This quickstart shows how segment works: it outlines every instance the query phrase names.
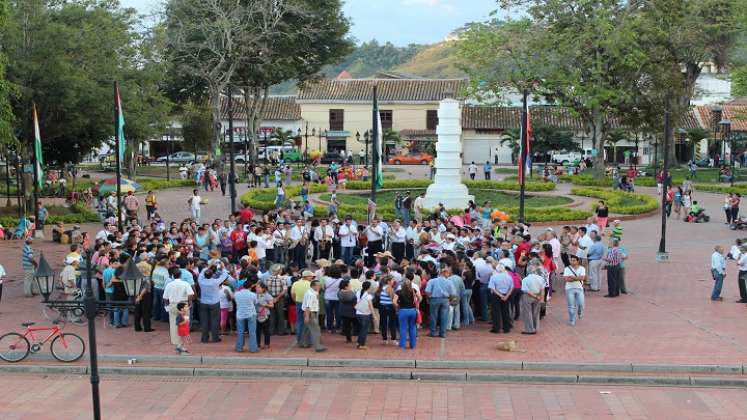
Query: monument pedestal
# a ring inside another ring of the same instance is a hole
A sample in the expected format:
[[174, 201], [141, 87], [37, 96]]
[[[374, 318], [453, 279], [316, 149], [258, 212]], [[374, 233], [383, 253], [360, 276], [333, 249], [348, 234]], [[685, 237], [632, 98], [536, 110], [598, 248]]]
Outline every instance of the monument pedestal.
[[437, 155], [434, 165], [436, 171], [433, 184], [428, 187], [424, 201], [424, 208], [431, 210], [442, 204], [448, 209], [465, 209], [469, 201], [475, 198], [469, 194], [467, 187], [462, 183], [461, 174], [462, 165], [461, 154], [462, 149], [461, 144], [461, 112], [459, 102], [453, 99], [443, 99], [440, 104], [438, 112], [439, 122], [437, 129], [438, 140], [436, 144]]

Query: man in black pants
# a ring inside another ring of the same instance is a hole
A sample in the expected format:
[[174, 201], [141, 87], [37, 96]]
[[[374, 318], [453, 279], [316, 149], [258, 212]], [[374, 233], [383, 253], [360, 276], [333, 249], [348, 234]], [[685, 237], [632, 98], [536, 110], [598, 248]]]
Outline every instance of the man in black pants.
[[151, 327], [152, 297], [151, 294], [152, 283], [149, 276], [143, 278], [140, 291], [135, 299], [134, 318], [134, 327], [135, 331], [141, 331], [150, 332], [154, 331]]
[[372, 267], [375, 260], [375, 254], [379, 253], [383, 251], [383, 235], [384, 237], [383, 229], [379, 224], [379, 218], [374, 218], [370, 225], [366, 227], [365, 231], [368, 241], [367, 249], [366, 266], [368, 267]]
[[502, 328], [504, 333], [509, 333], [512, 327], [512, 322], [509, 309], [511, 302], [510, 298], [513, 288], [513, 278], [499, 266], [499, 271], [492, 275], [489, 282], [488, 287], [490, 291], [492, 299], [492, 306], [491, 310], [492, 320], [492, 333], [499, 333]]
[[747, 246], [743, 245], [740, 248], [740, 254], [737, 258], [738, 265], [739, 269], [738, 278], [738, 283], [740, 296], [740, 300], [737, 301], [737, 303], [747, 303]]

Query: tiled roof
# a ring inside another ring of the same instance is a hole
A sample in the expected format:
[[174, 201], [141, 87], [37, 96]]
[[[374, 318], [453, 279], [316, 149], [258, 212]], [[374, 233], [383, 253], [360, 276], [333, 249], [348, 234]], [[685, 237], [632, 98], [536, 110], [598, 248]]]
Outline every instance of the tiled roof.
[[[301, 120], [300, 106], [297, 104], [295, 96], [268, 96], [264, 111], [260, 118], [263, 120]], [[244, 102], [243, 98], [234, 96], [233, 101], [233, 117], [236, 119], [246, 119], [246, 113], [243, 106]], [[226, 96], [221, 99], [221, 111], [223, 118], [228, 118], [228, 101]]]
[[[733, 105], [727, 104], [720, 106], [722, 110], [722, 119], [726, 118], [731, 121], [731, 131], [747, 131], [747, 105]], [[714, 127], [713, 126], [711, 106], [699, 106], [695, 108], [703, 129], [704, 128], [713, 131]]]
[[343, 103], [347, 102], [358, 103], [370, 103], [372, 99], [372, 89], [374, 85], [378, 85], [378, 99], [380, 103], [431, 103], [438, 102], [447, 97], [463, 98], [463, 92], [467, 82], [466, 79], [367, 79], [334, 80], [325, 79], [306, 83], [300, 90], [297, 101], [335, 103]]
[[[506, 130], [520, 128], [521, 114], [521, 107], [479, 106], [465, 106], [462, 111], [462, 129], [501, 129]], [[547, 126], [576, 131], [585, 130], [582, 120], [571, 113], [567, 108], [543, 105], [544, 106], [530, 106], [531, 124], [536, 127]], [[700, 127], [692, 110], [686, 117], [681, 127], [687, 129]], [[612, 128], [622, 128], [620, 122], [612, 120]]]

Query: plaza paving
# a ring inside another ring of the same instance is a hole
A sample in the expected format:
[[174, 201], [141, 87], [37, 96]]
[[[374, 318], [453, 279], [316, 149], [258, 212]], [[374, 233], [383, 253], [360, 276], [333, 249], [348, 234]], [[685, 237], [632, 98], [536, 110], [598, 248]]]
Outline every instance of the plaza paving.
[[[537, 336], [521, 336], [520, 322], [511, 334], [488, 334], [489, 325], [483, 323], [450, 333], [445, 340], [421, 336], [416, 350], [412, 351], [384, 345], [379, 336], [371, 335], [369, 341], [371, 349], [367, 352], [358, 351], [340, 336], [324, 334], [323, 341], [330, 351], [318, 355], [294, 346], [292, 337], [273, 337], [272, 350], [260, 352], [256, 357], [302, 357], [457, 360], [509, 360], [563, 362], [619, 362], [709, 364], [741, 364], [747, 361], [747, 335], [744, 330], [747, 307], [737, 302], [736, 266], [731, 262], [723, 294], [724, 302], [713, 302], [708, 299], [712, 283], [709, 271], [710, 255], [714, 244], [730, 245], [738, 235], [721, 222], [720, 195], [703, 193], [697, 197], [713, 217], [712, 223], [690, 224], [670, 219], [667, 247], [671, 254], [670, 263], [657, 263], [654, 257], [658, 247], [660, 215], [655, 215], [625, 223], [624, 242], [631, 255], [627, 263], [628, 294], [616, 299], [603, 299], [604, 292], [588, 293], [586, 316], [575, 328], [568, 326], [564, 295], [560, 290], [550, 302], [550, 309]], [[0, 331], [20, 329], [20, 323], [29, 320], [43, 323], [40, 298], [23, 298], [21, 289], [20, 242], [5, 241], [0, 244], [0, 261], [8, 272], [0, 310]], [[130, 329], [105, 329], [101, 320], [98, 328], [100, 352], [111, 354], [172, 354], [165, 323], [156, 322], [153, 333], [137, 333]], [[159, 194], [163, 214], [172, 221], [187, 216], [186, 198], [190, 189], [164, 191]], [[222, 343], [192, 344], [191, 351], [197, 355], [233, 355], [233, 336], [227, 336]], [[228, 200], [214, 192], [205, 194], [210, 199], [205, 218], [222, 217], [228, 212]], [[43, 251], [53, 265], [60, 270], [64, 247], [41, 240], [35, 248]], [[527, 352], [507, 353], [494, 350], [497, 340], [515, 340]], [[84, 336], [85, 328], [66, 326]], [[560, 193], [567, 193], [569, 185], [560, 185]], [[97, 226], [85, 226], [93, 231]]]
[[[356, 381], [290, 381], [270, 380], [256, 381], [138, 377], [126, 378], [107, 378], [102, 382], [101, 395], [104, 419], [136, 418], [141, 419], [397, 419], [593, 419], [612, 418], [645, 419], [747, 419], [747, 392], [743, 389], [654, 388], [591, 386], [559, 386], [475, 384], [401, 383]], [[90, 417], [90, 385], [85, 377], [65, 376], [47, 377], [25, 376], [3, 376], [4, 391], [0, 395], [0, 419], [81, 419]]]

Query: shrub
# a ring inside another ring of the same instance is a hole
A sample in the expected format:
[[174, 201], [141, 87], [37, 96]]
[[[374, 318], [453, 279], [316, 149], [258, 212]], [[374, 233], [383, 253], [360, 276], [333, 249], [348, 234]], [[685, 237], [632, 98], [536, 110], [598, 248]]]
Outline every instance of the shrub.
[[141, 186], [141, 191], [146, 192], [150, 190], [156, 190], [172, 188], [187, 187], [191, 187], [195, 186], [194, 180], [188, 179], [184, 180], [180, 179], [173, 179], [168, 181], [164, 179], [147, 178], [145, 179], [138, 179], [137, 181]]
[[[241, 196], [241, 202], [245, 205], [247, 205], [253, 209], [266, 211], [275, 210], [275, 201], [277, 190], [274, 188], [252, 188]], [[286, 203], [289, 198], [299, 196], [301, 188], [300, 186], [286, 187], [285, 192]], [[323, 184], [315, 184], [309, 184], [309, 194], [327, 192], [327, 187]]]
[[747, 194], [747, 184], [735, 184], [733, 187], [729, 185], [713, 184], [706, 184], [699, 183], [695, 184], [695, 191], [701, 191], [727, 194], [728, 193], [738, 193], [741, 195]]
[[[59, 222], [67, 224], [76, 224], [98, 222], [100, 221], [100, 217], [96, 212], [92, 211], [81, 204], [77, 204], [69, 208], [65, 208], [61, 206], [51, 206], [47, 207], [50, 214], [46, 224], [53, 224]], [[0, 218], [0, 224], [7, 228], [14, 228], [18, 223], [18, 217], [6, 216]]]
[[[504, 190], [518, 191], [520, 188], [519, 182], [503, 181], [493, 181], [484, 180], [480, 181], [464, 181], [464, 184], [471, 189]], [[421, 180], [397, 180], [384, 182], [383, 189], [407, 189], [426, 188], [434, 182], [428, 179]], [[555, 184], [551, 182], [529, 182], [525, 184], [525, 191], [551, 191], [555, 189]], [[346, 184], [348, 189], [355, 190], [365, 190], [370, 189], [370, 182], [352, 181]]]
[[572, 188], [571, 194], [582, 196], [598, 198], [604, 200], [607, 204], [611, 213], [624, 214], [630, 215], [647, 213], [656, 210], [659, 204], [656, 198], [643, 194], [609, 190], [609, 189], [586, 187], [588, 188]]

